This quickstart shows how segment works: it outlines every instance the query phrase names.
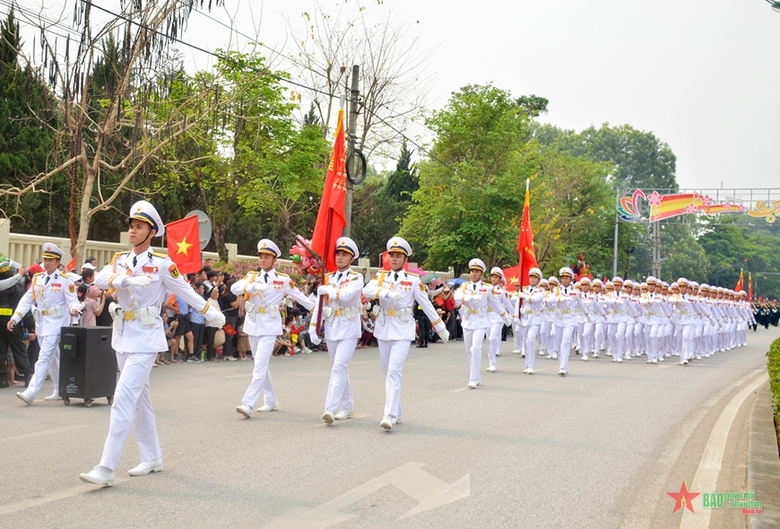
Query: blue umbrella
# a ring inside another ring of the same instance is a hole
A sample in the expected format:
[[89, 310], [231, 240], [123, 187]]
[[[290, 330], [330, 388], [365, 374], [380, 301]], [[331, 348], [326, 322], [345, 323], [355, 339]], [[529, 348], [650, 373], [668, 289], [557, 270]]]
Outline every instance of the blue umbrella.
[[448, 285], [454, 288], [459, 288], [464, 281], [464, 280], [460, 278], [455, 278], [448, 281], [447, 282]]

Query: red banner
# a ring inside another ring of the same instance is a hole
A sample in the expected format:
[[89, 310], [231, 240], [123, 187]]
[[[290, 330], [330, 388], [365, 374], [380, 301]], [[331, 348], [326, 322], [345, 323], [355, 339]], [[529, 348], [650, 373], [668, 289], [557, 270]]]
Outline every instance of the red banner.
[[166, 224], [167, 244], [168, 254], [171, 259], [177, 266], [180, 272], [185, 274], [198, 272], [202, 267], [201, 254], [200, 250], [198, 217], [193, 215], [183, 219]]
[[322, 258], [328, 270], [332, 272], [336, 270], [335, 257], [335, 242], [341, 235], [346, 223], [344, 208], [346, 195], [345, 144], [345, 136], [343, 119], [344, 111], [340, 109], [338, 115], [338, 119], [334, 145], [327, 172], [322, 197], [310, 248]]
[[739, 278], [734, 290], [736, 291], [734, 292], [739, 292], [744, 289], [744, 278], [743, 271], [741, 268]]
[[529, 277], [528, 273], [531, 268], [538, 266], [534, 247], [530, 216], [530, 194], [528, 182], [527, 182], [525, 195], [525, 199], [517, 249], [519, 254], [519, 261], [517, 276], [520, 281], [520, 286], [523, 287], [529, 285]]

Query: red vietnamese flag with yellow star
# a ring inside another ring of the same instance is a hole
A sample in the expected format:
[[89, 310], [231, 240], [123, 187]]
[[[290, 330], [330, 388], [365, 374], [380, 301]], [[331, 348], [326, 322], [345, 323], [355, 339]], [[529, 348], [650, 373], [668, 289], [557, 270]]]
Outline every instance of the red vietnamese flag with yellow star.
[[199, 238], [199, 231], [198, 218], [195, 214], [183, 219], [166, 224], [167, 243], [168, 255], [177, 266], [180, 272], [185, 274], [194, 273], [200, 270], [202, 266]]

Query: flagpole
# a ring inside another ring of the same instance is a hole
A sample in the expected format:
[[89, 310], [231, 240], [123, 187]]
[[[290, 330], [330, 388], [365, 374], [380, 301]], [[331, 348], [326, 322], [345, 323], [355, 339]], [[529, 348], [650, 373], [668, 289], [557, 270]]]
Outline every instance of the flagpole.
[[[323, 257], [323, 266], [321, 267], [320, 280], [320, 286], [324, 285], [327, 269], [328, 253], [330, 246], [330, 235], [332, 220], [332, 209], [329, 209], [327, 219], [325, 242], [325, 254]], [[321, 336], [322, 321], [322, 315], [325, 295], [318, 295], [318, 305], [316, 325], [316, 332], [318, 336]]]

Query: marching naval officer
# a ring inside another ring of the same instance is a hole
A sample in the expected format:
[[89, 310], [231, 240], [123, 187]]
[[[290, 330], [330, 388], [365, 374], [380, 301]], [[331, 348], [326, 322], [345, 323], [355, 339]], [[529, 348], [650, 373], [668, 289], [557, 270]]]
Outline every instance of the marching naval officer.
[[[505, 307], [498, 297], [492, 294], [492, 287], [482, 281], [486, 266], [482, 260], [475, 258], [469, 262], [470, 281], [464, 282], [455, 294], [455, 303], [461, 305], [461, 313], [463, 320], [464, 342], [470, 367], [470, 376], [468, 388], [474, 389], [481, 383], [481, 365], [482, 345], [491, 326], [491, 320], [488, 312], [489, 308], [495, 311], [505, 324], [511, 324], [511, 316], [507, 312]], [[489, 372], [495, 372], [495, 357], [493, 357], [488, 368]]]
[[115, 289], [117, 302], [108, 307], [115, 322], [111, 340], [121, 374], [118, 381], [110, 414], [109, 429], [100, 463], [89, 472], [80, 474], [81, 481], [111, 487], [126, 438], [133, 424], [142, 462], [128, 472], [133, 477], [163, 470], [162, 457], [150, 395], [149, 376], [159, 351], [167, 349], [167, 342], [160, 313], [162, 305], [169, 290], [184, 299], [193, 309], [198, 310], [209, 320], [221, 327], [224, 323], [224, 316], [198, 295], [182, 277], [173, 261], [164, 254], [153, 253], [150, 249], [151, 238], [164, 235], [165, 227], [156, 209], [148, 201], [138, 201], [130, 209], [128, 235], [132, 250], [118, 254], [95, 276], [95, 284], [102, 289]]
[[413, 251], [407, 241], [399, 237], [394, 237], [388, 241], [386, 246], [390, 261], [391, 271], [379, 271], [374, 278], [363, 288], [363, 294], [367, 299], [379, 299], [379, 305], [374, 336], [378, 340], [381, 362], [386, 378], [386, 398], [383, 418], [379, 426], [389, 431], [400, 419], [402, 412], [400, 400], [403, 364], [408, 354], [411, 342], [415, 340], [415, 321], [412, 314], [413, 303], [418, 303], [431, 322], [434, 329], [445, 343], [449, 340], [449, 334], [444, 323], [435, 310], [427, 294], [427, 289], [418, 276], [404, 270], [404, 266]]
[[358, 255], [358, 248], [355, 242], [347, 237], [340, 237], [336, 243], [335, 261], [338, 271], [327, 275], [324, 284], [318, 287], [318, 298], [312, 315], [309, 333], [313, 343], [318, 345], [321, 339], [317, 334], [316, 324], [318, 320], [319, 298], [324, 296], [322, 308], [322, 319], [329, 354], [332, 366], [329, 384], [326, 396], [325, 411], [322, 417], [327, 424], [332, 424], [334, 420], [344, 420], [352, 415], [354, 406], [352, 390], [348, 370], [349, 364], [362, 331], [359, 311], [360, 297], [364, 284], [363, 275], [350, 269], [350, 265]]
[[44, 271], [34, 275], [30, 287], [22, 297], [7, 324], [7, 331], [13, 331], [16, 324], [32, 309], [36, 325], [36, 334], [40, 346], [40, 350], [34, 373], [29, 385], [23, 392], [17, 392], [16, 396], [30, 406], [44, 383], [47, 373], [51, 374], [54, 390], [45, 400], [61, 400], [58, 389], [59, 379], [59, 344], [62, 327], [69, 325], [70, 314], [78, 314], [80, 307], [73, 282], [58, 270], [63, 252], [53, 243], [45, 243], [42, 247], [42, 254], [44, 262]]
[[243, 279], [233, 284], [230, 291], [237, 296], [244, 295], [246, 301], [244, 331], [248, 337], [254, 360], [253, 378], [244, 395], [240, 405], [235, 408], [237, 412], [249, 418], [261, 392], [264, 394], [264, 404], [256, 411], [261, 412], [269, 412], [277, 409], [278, 401], [274, 390], [268, 365], [277, 336], [283, 334], [281, 314], [279, 310], [285, 297], [289, 296], [308, 310], [312, 309], [314, 305], [287, 275], [277, 272], [274, 266], [281, 253], [277, 245], [269, 239], [262, 239], [257, 243], [260, 271], [251, 272]]

